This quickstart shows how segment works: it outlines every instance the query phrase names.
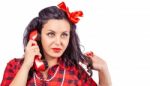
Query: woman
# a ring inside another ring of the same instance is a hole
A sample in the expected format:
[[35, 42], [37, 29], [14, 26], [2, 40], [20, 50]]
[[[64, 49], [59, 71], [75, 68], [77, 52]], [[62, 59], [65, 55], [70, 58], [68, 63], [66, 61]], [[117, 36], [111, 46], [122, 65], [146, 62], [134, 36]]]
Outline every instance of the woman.
[[[24, 33], [24, 51], [25, 51], [24, 55], [22, 59], [14, 59], [10, 61], [7, 65], [5, 70], [4, 75], [1, 86], [98, 86], [95, 82], [91, 77], [92, 74], [91, 69], [97, 70], [99, 73], [99, 86], [110, 86], [111, 82], [106, 63], [102, 59], [95, 55], [91, 52], [85, 53], [87, 54], [82, 54], [80, 47], [79, 42], [78, 36], [76, 32], [76, 24], [79, 20], [78, 16], [79, 17], [83, 15], [81, 11], [74, 12], [70, 13], [68, 8], [66, 7], [64, 1], [57, 6], [54, 6], [48, 7], [44, 9], [39, 12], [39, 16], [34, 18], [29, 24], [26, 29]], [[46, 65], [45, 66], [44, 70], [38, 70], [33, 66], [36, 64], [34, 64], [36, 56], [37, 56], [44, 61], [44, 63], [39, 61], [39, 63]], [[30, 40], [30, 33], [36, 30], [37, 32], [37, 36], [36, 40]], [[88, 73], [89, 71], [90, 75], [81, 67], [79, 63], [80, 62], [81, 62], [87, 65]]]

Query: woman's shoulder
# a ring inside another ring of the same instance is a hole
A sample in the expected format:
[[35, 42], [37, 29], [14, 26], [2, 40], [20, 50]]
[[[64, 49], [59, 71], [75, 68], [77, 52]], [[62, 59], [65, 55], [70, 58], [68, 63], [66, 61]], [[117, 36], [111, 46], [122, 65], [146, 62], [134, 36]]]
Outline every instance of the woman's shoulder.
[[8, 86], [8, 85], [12, 80], [16, 74], [20, 67], [22, 62], [22, 58], [15, 58], [11, 59], [10, 61], [8, 61], [3, 75], [2, 86], [4, 86], [5, 83], [5, 86], [6, 86], [7, 83], [7, 86]]
[[23, 60], [23, 58], [14, 58], [10, 60], [7, 64], [11, 65], [22, 64]]
[[20, 69], [21, 66], [23, 62], [23, 58], [14, 58], [10, 60], [7, 64], [6, 68], [9, 69], [15, 70]]

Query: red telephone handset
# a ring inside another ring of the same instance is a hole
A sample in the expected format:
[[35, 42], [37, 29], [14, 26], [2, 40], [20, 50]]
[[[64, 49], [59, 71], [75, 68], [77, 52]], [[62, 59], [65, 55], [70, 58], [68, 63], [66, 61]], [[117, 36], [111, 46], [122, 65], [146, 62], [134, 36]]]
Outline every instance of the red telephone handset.
[[[35, 55], [34, 61], [34, 65], [33, 65], [36, 71], [42, 71], [46, 70], [48, 66], [46, 61], [42, 61], [40, 56], [39, 55]], [[35, 30], [31, 32], [29, 36], [29, 39], [32, 40], [37, 40], [38, 33], [37, 30]], [[37, 46], [34, 44], [32, 44], [32, 46]]]

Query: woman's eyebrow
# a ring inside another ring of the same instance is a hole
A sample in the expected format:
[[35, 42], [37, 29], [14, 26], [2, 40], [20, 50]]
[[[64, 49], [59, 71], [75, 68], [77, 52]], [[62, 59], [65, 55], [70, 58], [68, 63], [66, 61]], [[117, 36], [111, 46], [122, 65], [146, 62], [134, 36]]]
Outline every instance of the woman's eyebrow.
[[[53, 32], [58, 32], [50, 29], [46, 31]], [[71, 31], [62, 31], [64, 32], [60, 32], [63, 33], [69, 33]]]
[[56, 31], [50, 29], [47, 31], [51, 31], [54, 32]]
[[69, 31], [63, 31], [63, 33], [69, 33]]

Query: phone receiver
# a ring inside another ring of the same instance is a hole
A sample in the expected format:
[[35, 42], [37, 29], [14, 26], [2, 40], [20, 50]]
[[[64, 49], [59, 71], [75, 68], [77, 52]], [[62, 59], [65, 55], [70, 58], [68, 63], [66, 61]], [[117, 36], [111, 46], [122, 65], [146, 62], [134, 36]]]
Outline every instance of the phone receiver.
[[[48, 68], [48, 64], [47, 61], [42, 61], [40, 56], [39, 55], [35, 55], [34, 61], [34, 65], [33, 65], [36, 71], [43, 71], [47, 69]], [[32, 40], [37, 40], [38, 34], [37, 30], [35, 30], [31, 32], [29, 36], [29, 39]], [[32, 46], [36, 46], [33, 42]]]

